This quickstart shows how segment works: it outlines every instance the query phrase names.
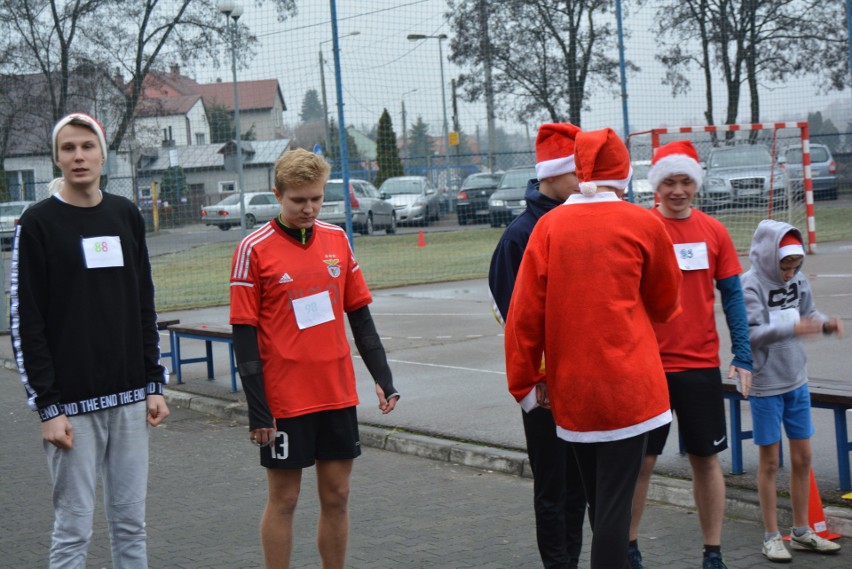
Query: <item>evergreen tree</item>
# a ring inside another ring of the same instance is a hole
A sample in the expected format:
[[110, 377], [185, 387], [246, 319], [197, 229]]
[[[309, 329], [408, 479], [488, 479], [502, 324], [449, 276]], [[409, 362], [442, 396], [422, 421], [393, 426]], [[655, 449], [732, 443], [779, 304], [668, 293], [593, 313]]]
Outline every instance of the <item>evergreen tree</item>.
[[[324, 155], [327, 161], [332, 165], [332, 170], [341, 171], [340, 138], [339, 130], [332, 119], [329, 126], [329, 148], [324, 149]], [[357, 145], [351, 135], [347, 131], [347, 152], [350, 165], [354, 162], [358, 162], [361, 158]]]
[[407, 153], [408, 151], [409, 167], [428, 167], [431, 162], [431, 157], [434, 152], [433, 140], [428, 133], [428, 125], [423, 121], [422, 116], [418, 116], [417, 120], [411, 127], [409, 131]]
[[397, 137], [392, 125], [392, 120], [387, 110], [388, 109], [384, 109], [379, 121], [376, 132], [377, 154], [378, 172], [374, 184], [379, 187], [385, 179], [396, 176], [402, 176], [404, 172], [397, 145]]
[[214, 105], [209, 108], [207, 113], [211, 136], [211, 143], [216, 144], [222, 143], [235, 138], [235, 130], [232, 121], [231, 115], [222, 105]]
[[317, 120], [322, 121], [324, 114], [323, 107], [316, 89], [309, 89], [305, 94], [301, 107], [300, 118], [302, 122], [308, 122]]
[[159, 194], [159, 198], [161, 202], [169, 202], [173, 207], [180, 203], [180, 198], [186, 196], [188, 192], [188, 185], [185, 173], [181, 166], [171, 166], [164, 173], [161, 182]]

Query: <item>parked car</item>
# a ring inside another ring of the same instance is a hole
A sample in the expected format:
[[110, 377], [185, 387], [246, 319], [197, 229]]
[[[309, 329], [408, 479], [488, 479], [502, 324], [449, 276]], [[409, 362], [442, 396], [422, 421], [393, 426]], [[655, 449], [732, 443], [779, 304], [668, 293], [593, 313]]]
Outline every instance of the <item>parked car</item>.
[[[389, 235], [396, 232], [396, 216], [393, 204], [383, 198], [378, 190], [368, 181], [357, 179], [349, 179], [349, 197], [351, 208], [353, 230], [364, 235], [373, 235], [375, 231], [384, 229]], [[325, 184], [323, 206], [318, 216], [318, 220], [346, 227], [346, 203], [344, 197], [344, 187], [342, 179], [331, 179]]]
[[[648, 175], [651, 165], [651, 160], [641, 160], [632, 162], [633, 173], [632, 178], [633, 203], [646, 208], [652, 208], [655, 204], [655, 193], [649, 180]], [[628, 200], [628, 194], [625, 190], [625, 200]]]
[[[833, 158], [830, 149], [826, 145], [810, 143], [810, 151], [811, 171], [814, 200], [836, 200], [838, 196], [838, 179], [836, 173], [836, 163]], [[794, 198], [801, 200], [803, 196], [804, 184], [803, 180], [802, 151], [801, 145], [792, 145], [785, 149], [783, 155], [785, 168]]]
[[13, 201], [11, 202], [0, 203], [0, 244], [4, 248], [11, 247], [17, 225], [22, 214], [35, 202], [31, 201]]
[[774, 206], [780, 206], [786, 203], [784, 171], [773, 162], [771, 154], [764, 145], [744, 145], [714, 148], [708, 156], [704, 182], [700, 191], [699, 202], [702, 210], [712, 211], [722, 207], [729, 207], [739, 205], [754, 205], [758, 203], [769, 203], [771, 186]]
[[[201, 212], [202, 220], [205, 225], [215, 226], [224, 231], [240, 226], [240, 194], [236, 193], [212, 205], [202, 207]], [[247, 229], [254, 228], [258, 222], [264, 223], [275, 217], [280, 211], [280, 205], [273, 192], [245, 192], [244, 196], [245, 200], [245, 225]]]
[[489, 198], [488, 205], [491, 227], [498, 227], [508, 224], [525, 210], [526, 202], [524, 198], [528, 181], [537, 177], [535, 168], [531, 166], [510, 169], [503, 174], [496, 190]]
[[439, 195], [435, 188], [428, 178], [421, 176], [400, 176], [390, 178], [384, 181], [380, 188], [380, 193], [393, 204], [397, 223], [417, 223], [426, 225], [431, 221], [439, 221], [441, 215]]
[[490, 220], [490, 213], [488, 207], [488, 199], [496, 190], [503, 172], [496, 173], [482, 173], [472, 174], [466, 177], [457, 195], [456, 208], [459, 225], [465, 225], [469, 223], [486, 222]]

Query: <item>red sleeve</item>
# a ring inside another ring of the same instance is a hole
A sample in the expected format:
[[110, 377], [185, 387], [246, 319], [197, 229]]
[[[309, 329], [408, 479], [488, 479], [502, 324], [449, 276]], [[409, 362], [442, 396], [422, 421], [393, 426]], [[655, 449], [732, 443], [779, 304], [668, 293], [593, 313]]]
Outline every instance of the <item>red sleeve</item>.
[[252, 249], [246, 250], [242, 243], [235, 252], [233, 257], [230, 281], [230, 324], [243, 324], [258, 327], [261, 287], [257, 277], [257, 251]]
[[648, 245], [640, 290], [643, 301], [649, 316], [653, 322], [668, 322], [680, 314], [682, 310], [680, 304], [680, 288], [683, 277], [676, 258], [672, 253], [673, 249], [672, 241], [662, 222], [655, 220], [655, 225], [647, 232], [646, 241]]
[[719, 224], [716, 228], [716, 232], [718, 243], [718, 255], [716, 261], [716, 273], [713, 278], [718, 281], [741, 274], [742, 269], [736, 249], [730, 236], [723, 225]]
[[372, 297], [361, 269], [354, 255], [350, 248], [349, 253], [349, 274], [346, 280], [344, 295], [344, 311], [348, 313], [359, 309], [371, 303]]

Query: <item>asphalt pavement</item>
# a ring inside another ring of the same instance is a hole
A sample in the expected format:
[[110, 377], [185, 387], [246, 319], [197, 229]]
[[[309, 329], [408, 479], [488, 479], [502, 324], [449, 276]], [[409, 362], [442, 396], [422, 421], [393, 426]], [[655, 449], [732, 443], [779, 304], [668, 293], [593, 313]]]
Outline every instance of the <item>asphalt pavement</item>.
[[[359, 359], [355, 358], [361, 404], [358, 409], [365, 455], [355, 463], [349, 567], [539, 567], [534, 540], [531, 488], [519, 409], [506, 390], [501, 331], [491, 315], [484, 279], [374, 291], [373, 312], [403, 399], [388, 417], [378, 413], [370, 379]], [[257, 528], [266, 482], [247, 437], [243, 393], [230, 393], [226, 348], [215, 343], [216, 378], [207, 381], [204, 364], [184, 366], [184, 385], [171, 384], [166, 392], [174, 415], [154, 432], [148, 516], [152, 567], [261, 567]], [[4, 436], [0, 448], [3, 463], [0, 567], [41, 567], [49, 540], [51, 514], [48, 479], [40, 446], [37, 419], [27, 408], [16, 373], [0, 369], [0, 409]], [[640, 535], [647, 567], [696, 567], [700, 559], [700, 536], [692, 501], [687, 461], [670, 441], [652, 481], [651, 503]], [[757, 453], [751, 441], [745, 441], [745, 475], [726, 475], [728, 499], [723, 545], [729, 568], [769, 566], [758, 552], [762, 533], [754, 481]], [[852, 333], [852, 243], [826, 243], [805, 262], [820, 310], [843, 317]], [[814, 466], [830, 528], [842, 535], [847, 550], [852, 544], [852, 502], [840, 499], [831, 412], [815, 409]], [[847, 340], [819, 340], [808, 344], [810, 376], [848, 380], [852, 353]], [[318, 567], [313, 534], [317, 510], [312, 470], [308, 470], [298, 517], [294, 567]], [[227, 323], [228, 307], [161, 314], [161, 318], [213, 324]], [[851, 567], [848, 550], [836, 557], [794, 554], [793, 567]], [[109, 567], [108, 548], [100, 513], [90, 567]], [[0, 343], [0, 359], [12, 366], [8, 338]], [[182, 347], [190, 355], [203, 353], [203, 343], [189, 341]], [[728, 352], [724, 319], [717, 309], [724, 354]], [[789, 504], [781, 498], [781, 524], [789, 523]], [[720, 456], [726, 473], [730, 466], [730, 452]]]

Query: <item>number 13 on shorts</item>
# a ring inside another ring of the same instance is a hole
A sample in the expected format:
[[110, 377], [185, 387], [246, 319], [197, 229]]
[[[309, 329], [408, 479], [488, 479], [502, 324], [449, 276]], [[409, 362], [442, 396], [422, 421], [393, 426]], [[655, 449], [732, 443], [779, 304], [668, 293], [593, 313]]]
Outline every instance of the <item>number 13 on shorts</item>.
[[277, 460], [284, 460], [288, 458], [289, 454], [289, 442], [288, 433], [281, 431], [276, 431], [275, 436], [269, 447], [272, 459]]

